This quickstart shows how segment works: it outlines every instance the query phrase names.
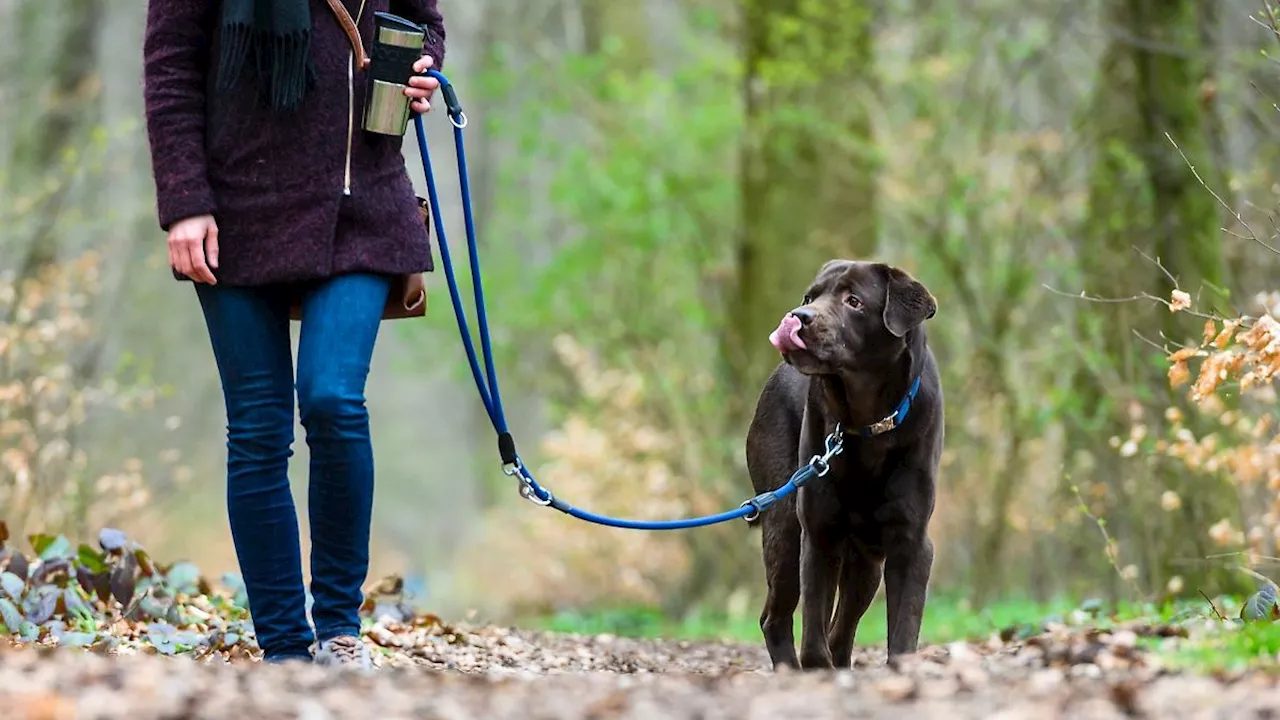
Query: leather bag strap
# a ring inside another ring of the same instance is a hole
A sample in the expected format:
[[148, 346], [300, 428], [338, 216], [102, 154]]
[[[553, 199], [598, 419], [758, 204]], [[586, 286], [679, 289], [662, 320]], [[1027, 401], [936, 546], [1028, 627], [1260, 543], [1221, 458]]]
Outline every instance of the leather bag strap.
[[349, 12], [340, 0], [327, 0], [328, 5], [337, 17], [338, 21], [345, 31], [352, 46], [355, 57], [357, 69], [362, 69], [368, 64], [368, 58], [364, 49], [357, 25]]

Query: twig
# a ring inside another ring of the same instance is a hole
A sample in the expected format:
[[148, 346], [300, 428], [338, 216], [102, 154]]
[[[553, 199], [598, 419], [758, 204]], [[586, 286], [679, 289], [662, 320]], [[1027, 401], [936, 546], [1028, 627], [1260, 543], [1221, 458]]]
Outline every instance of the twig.
[[1277, 587], [1275, 581], [1245, 566], [1236, 566], [1237, 569], [1249, 575], [1262, 582], [1274, 587]]
[[1081, 512], [1093, 521], [1099, 530], [1104, 540], [1106, 547], [1105, 553], [1111, 565], [1122, 580], [1127, 580], [1138, 598], [1143, 598], [1145, 595], [1135, 579], [1126, 577], [1119, 565], [1119, 545], [1110, 535], [1105, 526], [1105, 522], [1096, 516], [1090, 511], [1077, 486], [1073, 484], [1072, 490], [1080, 503]]
[[1205, 594], [1203, 590], [1199, 590], [1199, 592], [1209, 605], [1219, 620], [1220, 621], [1226, 621], [1226, 619], [1216, 607], [1212, 600]]
[[[1120, 304], [1144, 300], [1156, 302], [1164, 305], [1172, 310], [1171, 301], [1144, 292], [1126, 297], [1112, 298], [1090, 295], [1083, 291], [1077, 294], [1069, 293], [1042, 283], [1042, 287], [1049, 292], [1069, 298], [1084, 300], [1091, 302], [1107, 304]], [[1187, 315], [1203, 319], [1212, 320], [1221, 322], [1225, 320], [1222, 316], [1210, 313], [1204, 313], [1185, 308], [1178, 311]]]
[[1200, 185], [1229, 213], [1249, 232], [1251, 240], [1272, 253], [1280, 255], [1280, 250], [1263, 241], [1243, 218], [1241, 214], [1228, 205], [1222, 197], [1207, 184], [1199, 174], [1194, 165], [1173, 138], [1166, 130], [1165, 136], [1175, 148]]
[[1131, 331], [1138, 339], [1164, 354], [1170, 354], [1167, 346], [1162, 346], [1154, 341], [1142, 335], [1138, 330], [1135, 329]]
[[1153, 258], [1135, 245], [1130, 247], [1137, 253], [1157, 267], [1170, 281], [1174, 288], [1178, 288], [1179, 285], [1177, 280], [1174, 276], [1162, 263], [1158, 258]]

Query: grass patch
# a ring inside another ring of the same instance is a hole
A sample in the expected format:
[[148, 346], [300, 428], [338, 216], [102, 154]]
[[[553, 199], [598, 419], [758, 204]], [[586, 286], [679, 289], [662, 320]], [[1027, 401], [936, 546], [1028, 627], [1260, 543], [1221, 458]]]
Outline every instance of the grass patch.
[[1280, 652], [1280, 623], [1237, 623], [1229, 622], [1207, 626], [1186, 639], [1174, 642], [1151, 643], [1148, 647], [1160, 655], [1169, 667], [1201, 673], [1229, 673], [1250, 670], [1268, 670], [1274, 672], [1280, 670], [1280, 663], [1276, 660]]
[[[566, 611], [547, 616], [527, 618], [521, 625], [549, 631], [592, 635], [606, 633], [624, 637], [761, 642], [757, 617], [704, 610], [693, 612], [682, 618], [672, 618], [653, 608], [613, 608], [585, 611]], [[1039, 623], [1048, 618], [1063, 616], [1076, 607], [1067, 599], [1050, 603], [1040, 603], [1026, 599], [1009, 598], [976, 610], [965, 598], [935, 594], [926, 606], [921, 635], [922, 643], [938, 643], [984, 637], [1002, 628]], [[887, 621], [884, 599], [881, 593], [860, 622], [857, 635], [858, 644], [882, 644], [886, 641]], [[797, 640], [800, 633], [799, 612], [796, 621]]]

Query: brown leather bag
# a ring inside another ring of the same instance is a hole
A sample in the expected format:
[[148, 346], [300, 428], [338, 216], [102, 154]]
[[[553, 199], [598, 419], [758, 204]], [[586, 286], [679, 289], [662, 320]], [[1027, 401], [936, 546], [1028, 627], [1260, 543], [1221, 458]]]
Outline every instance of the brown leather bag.
[[[409, 273], [393, 278], [382, 317], [384, 320], [420, 317], [425, 316], [427, 304], [425, 288], [425, 278], [423, 273]], [[364, 67], [367, 63], [367, 58], [356, 23], [340, 0], [327, 0], [328, 4], [335, 14], [351, 42], [357, 67]], [[419, 196], [417, 200], [424, 224], [429, 232], [431, 220], [428, 200]], [[290, 317], [295, 320], [301, 320], [301, 301], [299, 297], [291, 306]]]

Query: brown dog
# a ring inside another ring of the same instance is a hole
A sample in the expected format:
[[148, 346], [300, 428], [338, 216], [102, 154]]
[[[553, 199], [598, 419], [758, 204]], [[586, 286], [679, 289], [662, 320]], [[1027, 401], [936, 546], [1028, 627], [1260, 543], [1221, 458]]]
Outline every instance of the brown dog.
[[[833, 260], [822, 267], [800, 306], [788, 313], [770, 339], [786, 361], [771, 374], [760, 395], [746, 442], [747, 463], [755, 491], [762, 494], [782, 486], [801, 464], [824, 452], [824, 443], [838, 426], [843, 429], [843, 452], [832, 459], [827, 475], [813, 479], [752, 522], [760, 525], [768, 590], [760, 624], [773, 665], [815, 669], [850, 666], [856, 627], [885, 579], [889, 657], [916, 651], [933, 559], [933, 547], [927, 533], [935, 502], [935, 483], [943, 441], [944, 404], [939, 375], [922, 323], [936, 313], [936, 301], [924, 286], [902, 270], [880, 263]], [[802, 638], [798, 663], [794, 640], [793, 616], [802, 599]]]

